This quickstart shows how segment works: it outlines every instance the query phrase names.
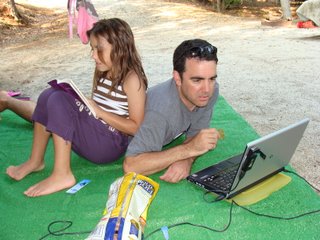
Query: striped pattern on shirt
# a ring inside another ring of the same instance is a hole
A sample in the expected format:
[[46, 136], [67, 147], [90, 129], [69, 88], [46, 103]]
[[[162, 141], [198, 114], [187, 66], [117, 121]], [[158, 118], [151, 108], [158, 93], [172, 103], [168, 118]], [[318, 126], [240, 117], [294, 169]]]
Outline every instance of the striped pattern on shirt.
[[110, 92], [111, 87], [113, 83], [109, 80], [105, 79], [102, 79], [98, 81], [97, 86], [93, 93], [93, 100], [103, 109], [108, 112], [110, 112], [124, 117], [128, 117], [129, 116], [128, 107], [128, 102], [127, 97], [124, 91], [122, 86], [116, 86], [113, 91]]

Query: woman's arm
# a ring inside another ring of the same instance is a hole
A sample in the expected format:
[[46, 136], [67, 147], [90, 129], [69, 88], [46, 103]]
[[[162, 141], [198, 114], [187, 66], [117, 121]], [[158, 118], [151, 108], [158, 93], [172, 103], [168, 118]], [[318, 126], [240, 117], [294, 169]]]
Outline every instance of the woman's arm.
[[143, 120], [144, 116], [145, 103], [146, 99], [146, 89], [138, 77], [135, 73], [130, 73], [124, 83], [123, 88], [127, 96], [128, 102], [129, 117], [125, 118], [115, 114], [107, 112], [100, 108], [97, 104], [90, 102], [93, 105], [98, 117], [106, 122], [111, 126], [115, 128], [120, 131], [129, 135], [134, 135], [138, 129]]

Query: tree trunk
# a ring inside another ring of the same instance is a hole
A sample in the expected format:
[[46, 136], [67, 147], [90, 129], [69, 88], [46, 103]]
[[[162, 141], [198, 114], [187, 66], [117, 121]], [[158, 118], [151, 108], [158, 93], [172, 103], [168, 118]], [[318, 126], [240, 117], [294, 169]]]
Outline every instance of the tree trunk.
[[224, 0], [216, 0], [217, 7], [217, 11], [220, 12], [224, 12], [225, 8], [225, 5]]
[[16, 6], [16, 4], [14, 0], [0, 0], [0, 8], [1, 6], [0, 12], [1, 10], [0, 14], [3, 16], [11, 17], [17, 21], [24, 23], [26, 23], [26, 19], [21, 15]]
[[10, 0], [9, 3], [11, 8], [12, 14], [15, 19], [19, 21], [23, 20], [23, 19], [17, 8], [14, 0]]
[[290, 7], [290, 0], [280, 0], [281, 7], [283, 12], [283, 18], [287, 20], [292, 20], [292, 17]]

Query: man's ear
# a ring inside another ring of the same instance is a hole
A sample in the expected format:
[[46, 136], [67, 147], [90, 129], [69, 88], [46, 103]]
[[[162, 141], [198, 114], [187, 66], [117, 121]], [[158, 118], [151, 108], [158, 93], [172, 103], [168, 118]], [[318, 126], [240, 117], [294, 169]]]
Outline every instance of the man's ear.
[[181, 86], [181, 78], [179, 73], [175, 70], [173, 72], [173, 78], [177, 86]]

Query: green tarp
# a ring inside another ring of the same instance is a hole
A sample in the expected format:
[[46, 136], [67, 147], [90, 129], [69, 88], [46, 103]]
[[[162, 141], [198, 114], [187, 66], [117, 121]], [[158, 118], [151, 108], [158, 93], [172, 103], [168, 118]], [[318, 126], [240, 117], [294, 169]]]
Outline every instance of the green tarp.
[[[28, 187], [49, 176], [53, 166], [53, 144], [49, 143], [46, 156], [46, 168], [41, 172], [32, 174], [18, 182], [11, 179], [5, 174], [6, 168], [10, 165], [20, 164], [28, 158], [32, 142], [32, 125], [21, 119], [9, 111], [1, 112], [0, 129], [0, 214], [1, 218], [0, 231], [0, 239], [11, 240], [21, 239], [26, 240], [40, 239], [48, 233], [47, 228], [49, 224], [55, 221], [71, 221], [73, 225], [63, 232], [80, 232], [93, 230], [101, 217], [106, 203], [110, 184], [118, 177], [122, 176], [122, 159], [108, 165], [95, 165], [74, 154], [72, 156], [72, 170], [78, 181], [85, 179], [92, 180], [87, 186], [72, 196], [64, 191], [53, 194], [36, 198], [28, 198], [22, 194]], [[186, 222], [202, 225], [218, 230], [224, 229], [228, 224], [230, 216], [230, 203], [224, 201], [213, 203], [209, 203], [204, 200], [204, 191], [184, 180], [176, 184], [167, 183], [159, 180], [160, 173], [149, 176], [160, 184], [160, 189], [149, 209], [145, 236], [161, 227]], [[291, 220], [282, 220], [255, 215], [237, 206], [233, 206], [231, 223], [228, 229], [222, 233], [189, 225], [182, 225], [170, 228], [169, 233], [170, 239], [290, 239], [319, 239], [320, 233], [320, 212]], [[191, 171], [199, 170], [211, 164], [241, 152], [247, 142], [259, 137], [253, 128], [220, 96], [211, 126], [224, 129], [226, 138], [220, 141], [217, 148], [198, 158]], [[292, 217], [308, 212], [320, 209], [320, 198], [303, 180], [291, 174], [292, 181], [287, 185], [267, 198], [247, 207], [251, 210], [258, 213], [281, 217]], [[88, 234], [78, 235], [48, 236], [44, 239], [84, 239]], [[162, 232], [156, 232], [147, 239], [164, 239]], [[52, 226], [56, 229], [66, 226], [61, 224]], [[174, 144], [179, 143], [179, 138]]]

